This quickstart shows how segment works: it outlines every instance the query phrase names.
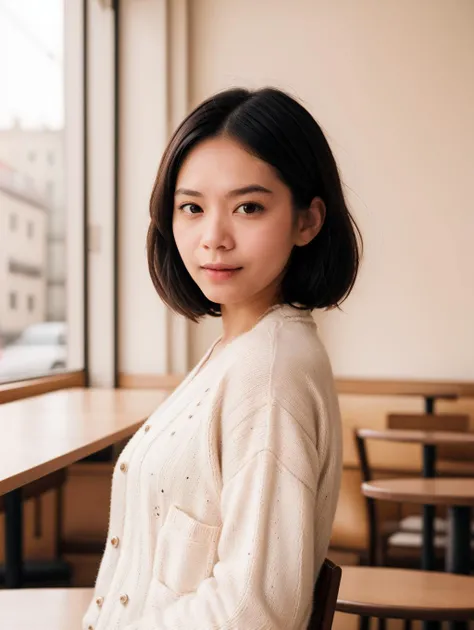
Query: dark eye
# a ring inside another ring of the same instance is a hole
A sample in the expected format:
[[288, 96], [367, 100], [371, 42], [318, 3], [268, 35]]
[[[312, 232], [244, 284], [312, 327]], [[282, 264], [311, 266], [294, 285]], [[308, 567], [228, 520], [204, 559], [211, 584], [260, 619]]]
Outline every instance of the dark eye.
[[263, 207], [259, 204], [255, 203], [245, 203], [240, 206], [236, 210], [244, 209], [244, 210], [243, 214], [248, 215], [255, 214], [259, 213], [263, 211]]
[[195, 214], [200, 213], [201, 209], [198, 205], [191, 203], [181, 204], [180, 208], [184, 213], [191, 214]]

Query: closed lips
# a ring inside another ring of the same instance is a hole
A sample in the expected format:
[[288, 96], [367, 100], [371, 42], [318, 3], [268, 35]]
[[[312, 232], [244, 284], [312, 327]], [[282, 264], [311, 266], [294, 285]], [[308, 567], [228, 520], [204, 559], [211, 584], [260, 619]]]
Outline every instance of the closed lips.
[[227, 271], [241, 269], [241, 267], [220, 266], [219, 266], [207, 265], [202, 268], [218, 271]]

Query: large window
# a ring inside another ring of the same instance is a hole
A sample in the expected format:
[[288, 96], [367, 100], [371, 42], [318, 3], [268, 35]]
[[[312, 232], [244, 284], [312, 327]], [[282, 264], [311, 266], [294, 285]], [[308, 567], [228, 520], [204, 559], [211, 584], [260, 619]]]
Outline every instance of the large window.
[[[76, 190], [70, 190], [69, 181], [82, 188], [82, 133], [69, 133], [68, 125], [81, 125], [81, 107], [82, 89], [80, 77], [71, 78], [80, 66], [81, 51], [77, 49], [82, 37], [70, 31], [72, 22], [68, 15], [75, 0], [0, 0], [0, 173], [0, 383], [82, 368], [80, 353], [83, 331], [76, 313], [70, 326], [72, 300], [79, 311], [82, 300], [82, 260], [76, 256], [73, 263], [68, 249], [72, 226], [68, 213], [78, 210]], [[74, 161], [67, 160], [72, 153], [80, 157]], [[83, 236], [76, 230], [74, 238], [80, 240]], [[74, 28], [82, 29], [81, 23], [76, 21]], [[76, 206], [71, 205], [70, 197], [75, 197]]]

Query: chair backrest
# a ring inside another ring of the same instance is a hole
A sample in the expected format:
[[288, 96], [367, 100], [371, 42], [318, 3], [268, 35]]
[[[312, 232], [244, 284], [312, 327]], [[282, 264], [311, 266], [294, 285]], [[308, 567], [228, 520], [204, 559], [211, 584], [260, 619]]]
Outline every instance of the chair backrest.
[[469, 429], [469, 416], [465, 414], [401, 414], [391, 413], [387, 415], [387, 428], [393, 429], [410, 430], [448, 431], [457, 432], [467, 432]]
[[[463, 433], [469, 431], [470, 421], [469, 415], [465, 414], [396, 414], [392, 413], [387, 415], [387, 428], [392, 429], [412, 430], [441, 431], [459, 432]], [[474, 450], [472, 446], [464, 445], [442, 445], [437, 447], [437, 458], [441, 460], [470, 460], [474, 454]]]
[[[368, 535], [368, 565], [375, 566], [378, 562], [379, 551], [378, 546], [379, 534], [376, 502], [373, 498], [365, 497], [365, 501], [369, 526]], [[372, 479], [372, 473], [367, 454], [365, 443], [365, 439], [356, 427], [353, 432], [360, 466], [361, 476], [363, 482], [370, 482]]]
[[337, 601], [342, 572], [341, 568], [326, 558], [321, 568], [315, 587], [313, 597], [313, 606], [312, 613], [307, 630], [331, 630]]

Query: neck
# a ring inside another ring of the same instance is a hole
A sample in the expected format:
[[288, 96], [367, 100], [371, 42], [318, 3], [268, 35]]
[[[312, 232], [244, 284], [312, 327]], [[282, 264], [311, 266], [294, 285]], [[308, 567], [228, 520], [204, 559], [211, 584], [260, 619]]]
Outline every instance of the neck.
[[281, 302], [275, 299], [269, 302], [268, 300], [255, 302], [251, 304], [241, 305], [221, 305], [223, 329], [223, 333], [221, 341], [221, 345], [225, 345], [237, 337], [253, 328], [259, 319], [271, 308]]

